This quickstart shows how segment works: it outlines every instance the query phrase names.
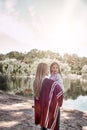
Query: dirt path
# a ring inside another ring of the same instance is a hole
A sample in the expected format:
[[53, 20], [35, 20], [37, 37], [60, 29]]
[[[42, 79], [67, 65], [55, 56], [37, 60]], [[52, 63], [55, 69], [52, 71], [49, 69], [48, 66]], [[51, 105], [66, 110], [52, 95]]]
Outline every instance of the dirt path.
[[[1, 92], [0, 93], [0, 130], [40, 130], [40, 127], [39, 126], [35, 126], [34, 123], [34, 110], [32, 109], [33, 101], [28, 98], [24, 98], [26, 97], [12, 95]], [[84, 113], [79, 111], [73, 110], [66, 110], [62, 108], [61, 109], [61, 129], [59, 130], [87, 130], [87, 112]]]

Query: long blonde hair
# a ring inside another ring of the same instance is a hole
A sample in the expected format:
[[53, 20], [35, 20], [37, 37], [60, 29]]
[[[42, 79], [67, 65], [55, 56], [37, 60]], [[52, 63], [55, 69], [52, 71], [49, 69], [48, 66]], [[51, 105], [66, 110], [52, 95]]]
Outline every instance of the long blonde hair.
[[39, 63], [37, 67], [37, 69], [35, 79], [33, 83], [34, 95], [36, 98], [39, 98], [42, 85], [43, 78], [46, 76], [47, 69], [48, 67], [46, 63]]

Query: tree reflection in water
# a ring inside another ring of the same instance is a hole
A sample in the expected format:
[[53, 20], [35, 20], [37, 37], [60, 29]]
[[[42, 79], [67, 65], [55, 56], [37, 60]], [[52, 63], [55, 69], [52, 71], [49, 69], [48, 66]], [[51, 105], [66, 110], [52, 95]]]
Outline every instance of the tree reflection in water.
[[[29, 96], [33, 95], [33, 79], [34, 79], [32, 75], [32, 77], [26, 76], [24, 77], [9, 77], [7, 80], [7, 78], [3, 78], [1, 81], [3, 81], [3, 79], [4, 79], [4, 84], [4, 85], [0, 83], [0, 89], [10, 92], [21, 95]], [[70, 99], [75, 99], [79, 96], [81, 95], [83, 96], [87, 95], [87, 79], [86, 81], [79, 79], [70, 79], [69, 77], [65, 77], [64, 80], [64, 96], [65, 100]], [[0, 78], [1, 79], [1, 77]]]
[[[67, 90], [64, 94], [64, 96], [66, 100], [69, 99], [75, 99], [79, 96], [82, 95], [83, 96], [87, 95], [87, 82], [81, 82], [80, 79], [75, 79], [77, 80], [71, 80], [70, 83], [70, 88], [68, 89]], [[85, 89], [84, 90], [84, 88], [85, 88]]]

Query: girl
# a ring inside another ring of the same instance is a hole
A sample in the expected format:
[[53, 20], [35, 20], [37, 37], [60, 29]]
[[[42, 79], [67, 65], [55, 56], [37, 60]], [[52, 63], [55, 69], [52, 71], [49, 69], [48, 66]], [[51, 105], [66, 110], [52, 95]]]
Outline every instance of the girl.
[[[50, 66], [50, 75], [51, 73], [50, 78], [51, 79], [55, 81], [59, 84], [62, 89], [63, 90], [64, 90], [63, 81], [61, 75], [59, 64], [57, 62], [53, 62]], [[60, 110], [59, 108], [58, 115], [58, 127], [60, 127]]]
[[54, 130], [58, 130], [58, 109], [62, 106], [63, 100], [63, 92], [61, 88], [57, 83], [52, 80], [47, 78], [48, 74], [48, 67], [46, 63], [39, 63], [37, 67], [37, 69], [35, 79], [33, 83], [34, 94], [34, 98], [35, 114], [35, 124], [38, 125], [38, 123], [41, 127], [41, 130], [45, 130], [49, 129]]
[[59, 64], [57, 62], [53, 62], [50, 66], [50, 79], [51, 79], [57, 82], [60, 86], [60, 88], [61, 86], [64, 91], [63, 81], [61, 75]]

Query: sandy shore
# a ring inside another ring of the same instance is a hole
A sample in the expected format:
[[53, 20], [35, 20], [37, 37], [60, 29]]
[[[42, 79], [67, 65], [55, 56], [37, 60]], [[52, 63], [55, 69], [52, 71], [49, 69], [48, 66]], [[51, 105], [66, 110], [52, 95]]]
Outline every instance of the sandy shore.
[[[35, 126], [34, 121], [34, 111], [32, 107], [33, 103], [33, 100], [31, 100], [28, 98], [20, 96], [8, 94], [5, 93], [0, 91], [0, 130], [40, 130], [40, 126]], [[79, 112], [81, 111], [67, 109], [61, 108], [61, 129], [59, 130], [87, 130], [87, 112]]]

